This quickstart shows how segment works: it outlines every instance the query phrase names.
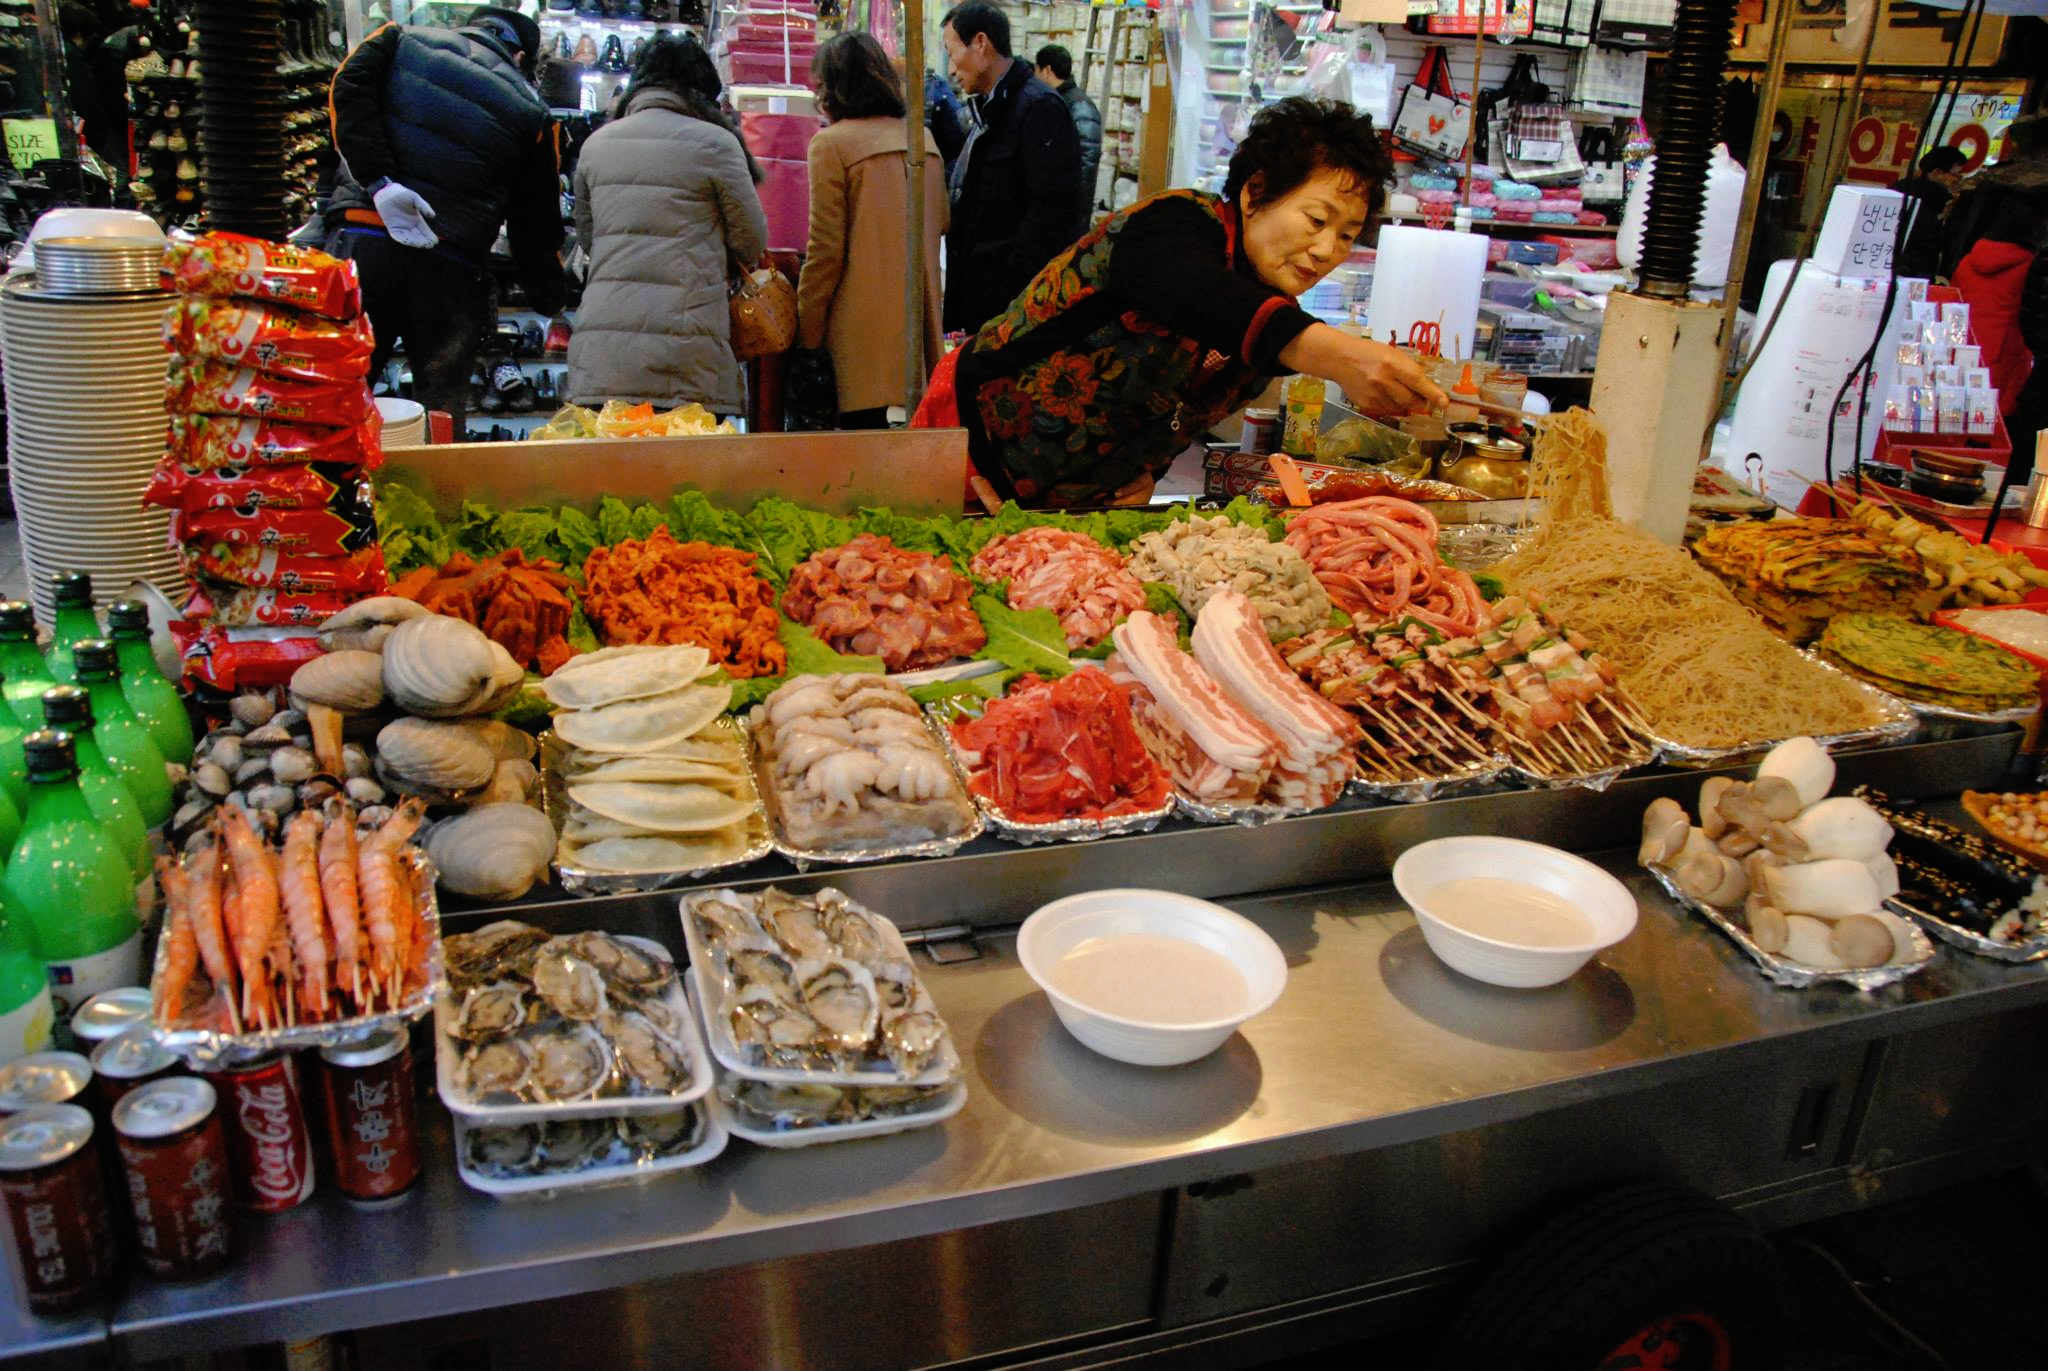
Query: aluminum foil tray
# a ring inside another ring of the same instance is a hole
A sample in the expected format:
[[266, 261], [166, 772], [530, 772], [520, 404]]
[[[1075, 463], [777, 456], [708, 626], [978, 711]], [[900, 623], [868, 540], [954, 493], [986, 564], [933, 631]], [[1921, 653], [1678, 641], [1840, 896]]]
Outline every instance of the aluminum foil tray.
[[1912, 920], [1941, 941], [1977, 956], [2008, 963], [2023, 964], [2048, 958], [2048, 935], [2013, 943], [2001, 942], [1960, 926], [1920, 909], [1901, 896], [1886, 900], [1887, 908]]
[[[747, 725], [735, 716], [724, 716], [710, 726], [730, 730], [741, 750], [743, 782], [757, 809], [748, 821], [746, 847], [732, 859], [701, 866], [650, 872], [620, 873], [591, 870], [558, 860], [554, 863], [555, 876], [566, 892], [580, 896], [600, 896], [657, 890], [682, 885], [707, 876], [750, 864], [774, 852], [753, 769]], [[567, 748], [549, 730], [540, 734], [540, 761], [542, 773], [542, 807], [554, 824], [558, 840], [568, 818], [569, 804], [559, 766]]]
[[[197, 1028], [153, 1027], [154, 1035], [163, 1046], [196, 1068], [207, 1069], [229, 1066], [292, 1050], [353, 1045], [426, 1016], [446, 986], [434, 868], [423, 850], [409, 845], [400, 857], [411, 878], [417, 912], [430, 931], [423, 984], [395, 1008], [334, 1021], [235, 1034]], [[152, 974], [152, 984], [165, 973], [169, 939], [159, 937]]]
[[1845, 984], [1864, 992], [1890, 985], [1924, 969], [1934, 958], [1937, 951], [1913, 919], [1904, 920], [1910, 936], [1911, 954], [1881, 966], [1858, 969], [1813, 967], [1760, 949], [1734, 914], [1704, 903], [1681, 890], [1667, 872], [1657, 867], [1646, 868], [1672, 900], [1716, 926], [1759, 966], [1765, 978], [1781, 986], [1801, 989], [1832, 983]]
[[1497, 781], [1508, 768], [1504, 759], [1496, 758], [1461, 770], [1438, 773], [1419, 772], [1408, 778], [1384, 778], [1357, 771], [1347, 786], [1347, 793], [1400, 803], [1422, 803], [1462, 790], [1480, 787]]
[[975, 712], [954, 701], [926, 706], [927, 717], [939, 735], [951, 763], [969, 797], [981, 815], [989, 832], [1000, 838], [1025, 845], [1056, 842], [1086, 842], [1109, 836], [1147, 832], [1176, 810], [1172, 797], [1156, 808], [1120, 815], [1036, 823], [1012, 820], [991, 800], [974, 792], [966, 783], [970, 772], [956, 748], [947, 725], [951, 717], [974, 717]]
[[[886, 1064], [865, 1069], [839, 1070], [761, 1065], [750, 1061], [731, 1031], [730, 1012], [741, 990], [728, 970], [724, 956], [711, 948], [702, 937], [690, 912], [697, 901], [714, 899], [751, 908], [755, 895], [726, 890], [695, 892], [682, 898], [678, 909], [690, 955], [690, 996], [700, 1013], [705, 1037], [719, 1066], [730, 1075], [789, 1085], [873, 1086], [942, 1085], [959, 1078], [963, 1066], [949, 1026], [929, 1067], [917, 1076], [905, 1077]], [[847, 905], [867, 915], [881, 934], [890, 958], [916, 966], [895, 924], [849, 899]], [[922, 975], [917, 975], [911, 1009], [931, 1013], [944, 1023]], [[828, 888], [813, 893], [846, 899], [842, 893]]]
[[[1900, 743], [1912, 737], [1920, 729], [1920, 718], [1900, 700], [1844, 673], [1809, 652], [1801, 654], [1823, 669], [1843, 676], [1869, 697], [1884, 717], [1881, 723], [1862, 729], [1814, 736], [1818, 742], [1829, 748]], [[1715, 748], [1697, 748], [1655, 734], [1651, 735], [1661, 761], [1680, 767], [1718, 767], [1759, 756], [1788, 738], [1781, 737]]]
[[905, 858], [949, 855], [981, 835], [986, 826], [980, 810], [969, 800], [950, 747], [928, 714], [923, 721], [931, 729], [954, 775], [969, 822], [960, 833], [897, 845], [836, 849], [799, 847], [785, 836], [777, 806], [774, 784], [759, 782], [767, 767], [758, 742], [750, 729], [747, 733], [749, 755], [767, 822], [767, 832], [772, 849], [801, 869], [813, 864], [848, 865], [893, 861]]

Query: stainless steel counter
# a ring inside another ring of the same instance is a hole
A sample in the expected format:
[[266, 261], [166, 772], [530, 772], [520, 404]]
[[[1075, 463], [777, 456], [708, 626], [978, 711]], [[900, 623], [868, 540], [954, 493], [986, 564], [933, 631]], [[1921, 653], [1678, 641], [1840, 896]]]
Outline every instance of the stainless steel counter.
[[[1506, 831], [1582, 848], [1633, 840], [1635, 817], [1655, 793], [1690, 794], [1698, 776], [1631, 777], [1603, 795], [1506, 793], [1421, 806], [1350, 809], [1261, 830], [1194, 830], [1075, 847], [966, 853], [955, 859], [808, 877], [842, 883], [909, 925], [1010, 920], [1063, 889], [1148, 883], [1216, 896], [1264, 926], [1288, 954], [1291, 981], [1279, 1004], [1203, 1062], [1159, 1072], [1095, 1057], [1067, 1036], [1015, 961], [1007, 931], [981, 928], [978, 959], [923, 968], [965, 1056], [971, 1097], [963, 1114], [930, 1131], [786, 1153], [736, 1144], [702, 1171], [546, 1201], [503, 1203], [467, 1190], [455, 1174], [446, 1113], [428, 1105], [427, 1175], [405, 1204], [361, 1213], [328, 1192], [289, 1214], [249, 1220], [247, 1249], [221, 1277], [184, 1287], [137, 1279], [104, 1315], [52, 1323], [0, 1313], [0, 1357], [88, 1352], [105, 1335], [127, 1361], [459, 1314], [866, 1246], [1105, 1206], [1131, 1224], [1128, 1205], [1193, 1183], [1343, 1159], [1634, 1098], [1753, 1070], [1762, 1082], [1822, 1053], [1854, 1058], [1868, 1042], [2048, 1005], [2048, 969], [1997, 965], [1944, 950], [1929, 971], [1877, 994], [1774, 989], [1717, 932], [1680, 913], [1616, 851], [1602, 859], [1630, 882], [1644, 908], [1637, 933], [1559, 988], [1513, 993], [1464, 980], [1435, 961], [1388, 883], [1361, 879], [1419, 836]], [[1867, 778], [1905, 795], [1995, 784], [2013, 743], [2010, 734], [1842, 758], [1843, 785]], [[532, 904], [518, 912], [553, 928], [600, 926], [658, 937], [681, 952], [673, 895]], [[1286, 871], [1325, 883], [1276, 894], [1230, 894], [1272, 889]]]
[[1066, 1035], [1014, 959], [1008, 936], [987, 937], [981, 960], [924, 969], [966, 1055], [971, 1097], [962, 1115], [930, 1131], [784, 1154], [737, 1145], [700, 1173], [545, 1203], [503, 1204], [465, 1190], [454, 1174], [443, 1122], [430, 1145], [430, 1174], [408, 1204], [394, 1211], [359, 1215], [328, 1195], [297, 1212], [253, 1223], [251, 1248], [223, 1277], [192, 1287], [140, 1284], [112, 1311], [111, 1334], [129, 1359], [447, 1314], [1049, 1213], [1228, 1175], [1393, 1145], [1642, 1090], [1702, 1073], [1768, 1067], [1792, 1040], [1802, 1051], [2048, 1002], [2048, 973], [1944, 954], [1927, 973], [1869, 997], [1836, 990], [1793, 992], [1771, 988], [1717, 932], [1678, 912], [1618, 854], [1606, 863], [1629, 880], [1644, 908], [1638, 932], [1564, 986], [1536, 992], [1501, 991], [1463, 979], [1436, 962], [1389, 885], [1378, 883], [1230, 902], [1280, 941], [1292, 968], [1283, 1000], [1208, 1060], [1166, 1072], [1127, 1067], [1093, 1055]]

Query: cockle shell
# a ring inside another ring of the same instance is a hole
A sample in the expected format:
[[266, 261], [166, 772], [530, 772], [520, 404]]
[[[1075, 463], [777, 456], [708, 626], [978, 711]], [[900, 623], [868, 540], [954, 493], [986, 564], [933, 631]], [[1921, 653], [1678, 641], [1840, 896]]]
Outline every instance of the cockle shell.
[[467, 790], [488, 783], [496, 767], [496, 759], [488, 746], [468, 730], [456, 724], [404, 717], [387, 725], [378, 733], [376, 751], [386, 769], [406, 781], [447, 791]]
[[426, 835], [425, 846], [437, 869], [442, 887], [460, 894], [496, 900], [516, 900], [545, 875], [556, 848], [553, 824], [539, 811], [520, 803], [483, 804], [437, 825]]

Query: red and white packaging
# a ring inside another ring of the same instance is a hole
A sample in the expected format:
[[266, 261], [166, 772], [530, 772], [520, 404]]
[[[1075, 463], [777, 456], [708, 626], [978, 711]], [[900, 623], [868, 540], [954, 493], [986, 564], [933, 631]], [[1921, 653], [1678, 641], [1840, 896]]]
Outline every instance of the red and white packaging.
[[355, 264], [322, 252], [226, 232], [211, 232], [189, 241], [175, 240], [167, 244], [162, 266], [164, 287], [181, 294], [247, 298], [290, 306], [332, 319], [351, 320], [361, 315], [361, 291]]
[[379, 423], [373, 418], [349, 428], [330, 428], [235, 416], [172, 414], [167, 441], [168, 459], [187, 469], [203, 470], [297, 463], [349, 464], [372, 470], [383, 463]]
[[165, 311], [162, 328], [166, 349], [188, 358], [203, 358], [268, 374], [314, 382], [361, 381], [368, 375], [375, 342], [367, 317], [340, 322], [254, 302], [185, 295]]
[[350, 428], [374, 421], [375, 409], [369, 389], [359, 381], [347, 383], [299, 381], [213, 362], [187, 361], [174, 357], [166, 373], [166, 410], [175, 413], [247, 417], [334, 428]]
[[219, 1094], [221, 1118], [226, 1132], [237, 1199], [245, 1208], [259, 1212], [282, 1212], [310, 1199], [316, 1188], [313, 1135], [308, 1124], [304, 1092], [294, 1057], [281, 1053], [251, 1063], [204, 1074]]
[[225, 628], [191, 620], [177, 620], [168, 625], [187, 676], [226, 692], [254, 691], [287, 684], [298, 668], [325, 652], [317, 638], [302, 628]]

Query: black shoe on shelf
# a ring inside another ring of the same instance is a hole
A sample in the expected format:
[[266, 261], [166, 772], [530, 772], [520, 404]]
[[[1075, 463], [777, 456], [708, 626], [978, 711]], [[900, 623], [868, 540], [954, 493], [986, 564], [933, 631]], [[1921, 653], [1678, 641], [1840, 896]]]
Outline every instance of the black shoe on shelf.
[[537, 357], [542, 354], [544, 338], [542, 327], [538, 320], [526, 322], [521, 331], [521, 356]]
[[673, 16], [673, 8], [669, 0], [649, 0], [647, 6], [646, 19], [653, 22], [660, 23], [668, 22]]
[[533, 388], [515, 361], [508, 357], [501, 359], [492, 366], [491, 383], [484, 400], [484, 410], [493, 413], [513, 413], [531, 411], [534, 401]]
[[693, 27], [704, 27], [707, 22], [704, 6], [701, 0], [678, 0], [676, 17], [680, 23]]
[[612, 7], [608, 0], [579, 0], [576, 11], [580, 16], [588, 18], [606, 18], [611, 16]]
[[623, 46], [619, 35], [614, 34], [608, 37], [602, 51], [599, 66], [601, 70], [613, 73], [623, 73], [628, 69]]
[[552, 412], [560, 407], [560, 395], [554, 372], [542, 368], [534, 379], [534, 390], [537, 408], [547, 412]]
[[518, 324], [508, 320], [501, 320], [496, 324], [492, 337], [492, 343], [495, 351], [509, 356], [517, 355], [524, 342], [524, 336]]

